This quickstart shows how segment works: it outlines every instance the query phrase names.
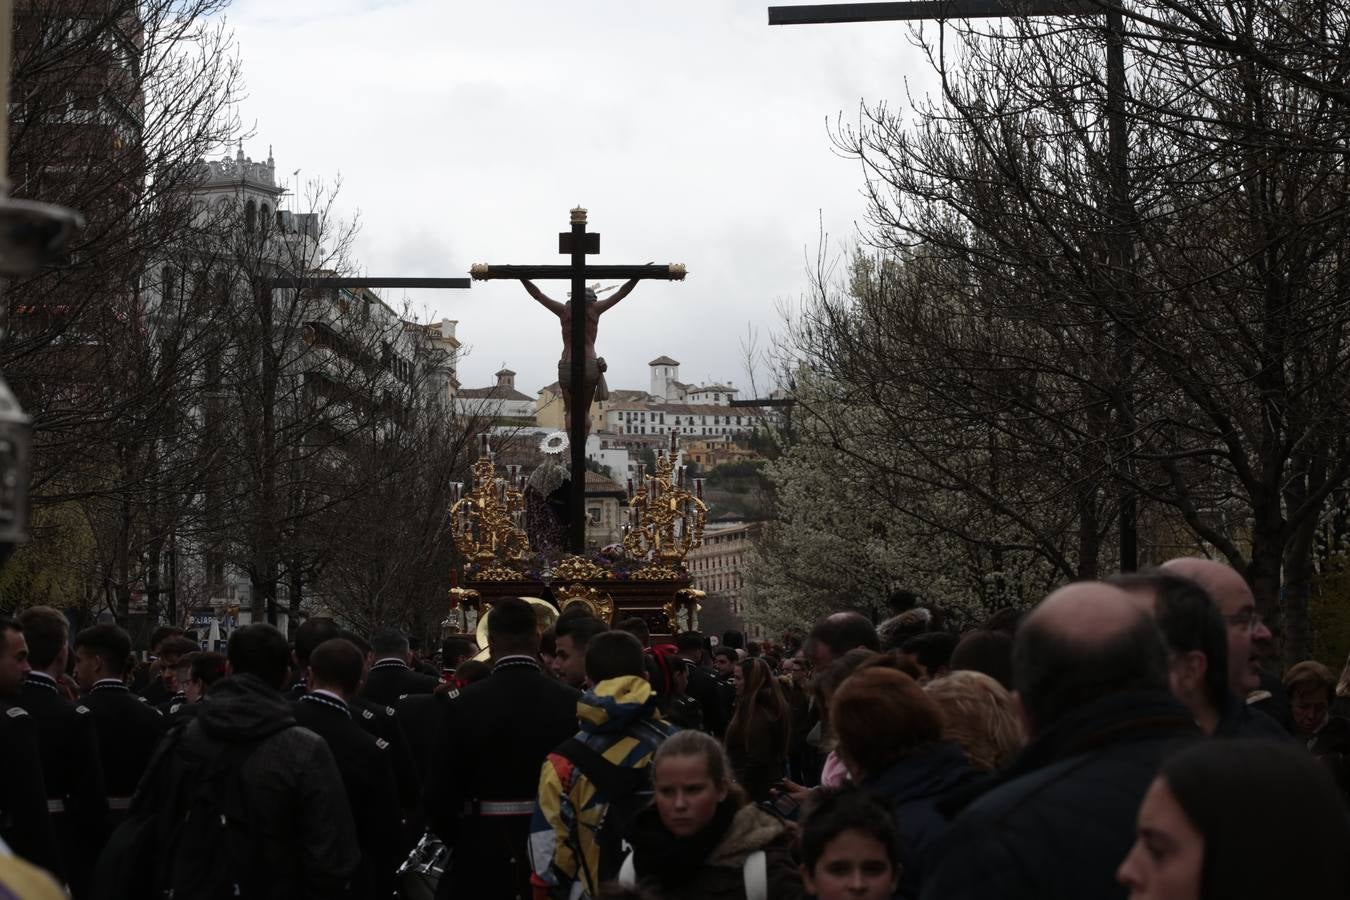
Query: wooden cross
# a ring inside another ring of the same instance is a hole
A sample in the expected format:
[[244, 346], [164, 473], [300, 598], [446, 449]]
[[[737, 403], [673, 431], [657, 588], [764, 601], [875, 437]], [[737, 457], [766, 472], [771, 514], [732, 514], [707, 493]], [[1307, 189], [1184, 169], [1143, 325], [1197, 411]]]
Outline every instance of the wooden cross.
[[569, 548], [572, 553], [580, 554], [585, 552], [585, 484], [586, 462], [585, 446], [587, 437], [591, 391], [587, 390], [586, 373], [587, 318], [582, 307], [586, 300], [586, 279], [665, 280], [683, 280], [686, 273], [683, 265], [587, 265], [586, 255], [600, 253], [600, 233], [587, 231], [587, 210], [579, 207], [570, 211], [570, 231], [559, 234], [559, 254], [570, 255], [571, 263], [564, 265], [473, 265], [470, 275], [476, 280], [508, 279], [517, 280], [570, 280], [573, 306], [570, 323], [570, 341], [569, 438], [571, 454], [570, 477]]

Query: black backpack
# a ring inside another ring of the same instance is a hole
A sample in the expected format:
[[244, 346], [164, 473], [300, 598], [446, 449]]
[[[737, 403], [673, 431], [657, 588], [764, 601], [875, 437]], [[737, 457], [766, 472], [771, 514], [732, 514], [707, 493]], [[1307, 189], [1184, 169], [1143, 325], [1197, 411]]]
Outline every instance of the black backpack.
[[[595, 835], [599, 856], [599, 871], [590, 881], [596, 885], [615, 880], [628, 852], [626, 839], [637, 816], [651, 801], [653, 794], [650, 765], [635, 768], [616, 765], [579, 740], [572, 738], [562, 743], [555, 752], [569, 760], [592, 784], [607, 805]], [[579, 852], [576, 857], [584, 865], [584, 858]]]
[[[153, 808], [139, 809], [113, 833], [100, 858], [95, 878], [94, 900], [220, 900], [260, 896], [265, 886], [254, 882], [265, 877], [259, 860], [260, 850], [243, 796], [240, 773], [245, 763], [268, 737], [296, 724], [290, 720], [247, 744], [228, 744], [211, 756], [182, 764]], [[142, 784], [150, 784], [165, 759], [172, 757], [191, 721], [172, 730], [153, 758]]]

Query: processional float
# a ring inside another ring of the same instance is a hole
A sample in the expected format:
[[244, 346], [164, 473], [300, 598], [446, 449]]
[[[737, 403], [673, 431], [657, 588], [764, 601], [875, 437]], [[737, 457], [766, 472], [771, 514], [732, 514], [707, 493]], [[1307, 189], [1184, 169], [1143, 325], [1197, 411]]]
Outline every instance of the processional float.
[[645, 621], [655, 643], [695, 627], [704, 592], [692, 587], [685, 560], [689, 551], [701, 545], [708, 511], [702, 499], [703, 478], [689, 479], [679, 459], [676, 434], [672, 433], [669, 447], [657, 455], [653, 472], [640, 464], [627, 484], [627, 512], [622, 543], [586, 555], [561, 553], [551, 556], [532, 548], [525, 526], [525, 478], [519, 465], [497, 465], [487, 435], [481, 435], [471, 489], [465, 494], [462, 483], [453, 484], [454, 503], [448, 512], [453, 539], [465, 561], [462, 570], [453, 570], [448, 623], [466, 632], [478, 631], [480, 645], [485, 647], [486, 619], [493, 603], [507, 596], [521, 596], [535, 605], [542, 626], [549, 626], [563, 610], [579, 605], [608, 624], [635, 617]]

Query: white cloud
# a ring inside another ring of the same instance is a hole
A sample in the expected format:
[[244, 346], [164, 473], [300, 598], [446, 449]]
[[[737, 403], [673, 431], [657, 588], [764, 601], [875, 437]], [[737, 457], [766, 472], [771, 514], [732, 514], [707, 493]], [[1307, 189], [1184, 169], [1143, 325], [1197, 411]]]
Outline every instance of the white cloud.
[[[555, 234], [567, 228], [567, 210], [579, 203], [589, 208], [592, 227], [602, 233], [601, 263], [685, 262], [691, 275], [685, 284], [645, 284], [602, 320], [597, 349], [609, 362], [611, 387], [642, 387], [648, 383], [647, 360], [664, 353], [681, 359], [684, 379], [744, 380], [740, 347], [748, 322], [767, 330], [776, 325], [776, 302], [801, 295], [821, 223], [834, 241], [847, 240], [864, 212], [860, 169], [831, 150], [825, 123], [836, 116], [855, 117], [860, 99], [904, 102], [907, 78], [926, 85], [932, 81], [901, 24], [768, 27], [765, 3], [742, 0], [584, 0], [580, 2], [427, 0], [387, 3], [346, 0], [241, 0], [228, 17], [237, 31], [250, 92], [241, 112], [257, 131], [246, 152], [256, 158], [273, 145], [279, 173], [302, 168], [302, 179], [343, 177], [342, 208], [362, 214], [357, 260], [368, 274], [462, 276], [472, 263], [558, 263]], [[558, 324], [515, 284], [490, 282], [467, 291], [410, 293], [415, 310], [458, 320], [461, 338], [473, 348], [460, 373], [466, 386], [485, 386], [503, 362], [518, 372], [517, 385], [529, 393], [556, 378]], [[545, 287], [561, 297], [567, 286], [557, 282]]]

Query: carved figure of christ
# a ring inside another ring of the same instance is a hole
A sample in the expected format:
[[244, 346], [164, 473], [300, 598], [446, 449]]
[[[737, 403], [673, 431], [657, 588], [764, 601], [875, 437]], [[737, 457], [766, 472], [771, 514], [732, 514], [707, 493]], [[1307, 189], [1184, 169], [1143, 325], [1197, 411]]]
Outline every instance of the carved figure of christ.
[[[609, 397], [604, 377], [606, 367], [602, 358], [596, 356], [595, 346], [600, 316], [629, 295], [640, 280], [636, 278], [629, 280], [612, 296], [602, 301], [598, 300], [594, 291], [587, 287], [584, 299], [584, 373], [580, 409], [588, 411], [593, 400], [604, 400]], [[563, 400], [566, 426], [569, 434], [573, 434], [572, 417], [572, 320], [574, 299], [564, 304], [547, 296], [530, 279], [521, 279], [522, 284], [531, 297], [559, 318], [561, 325], [563, 348], [558, 367], [558, 379]], [[583, 411], [582, 433], [589, 433], [589, 415]]]

